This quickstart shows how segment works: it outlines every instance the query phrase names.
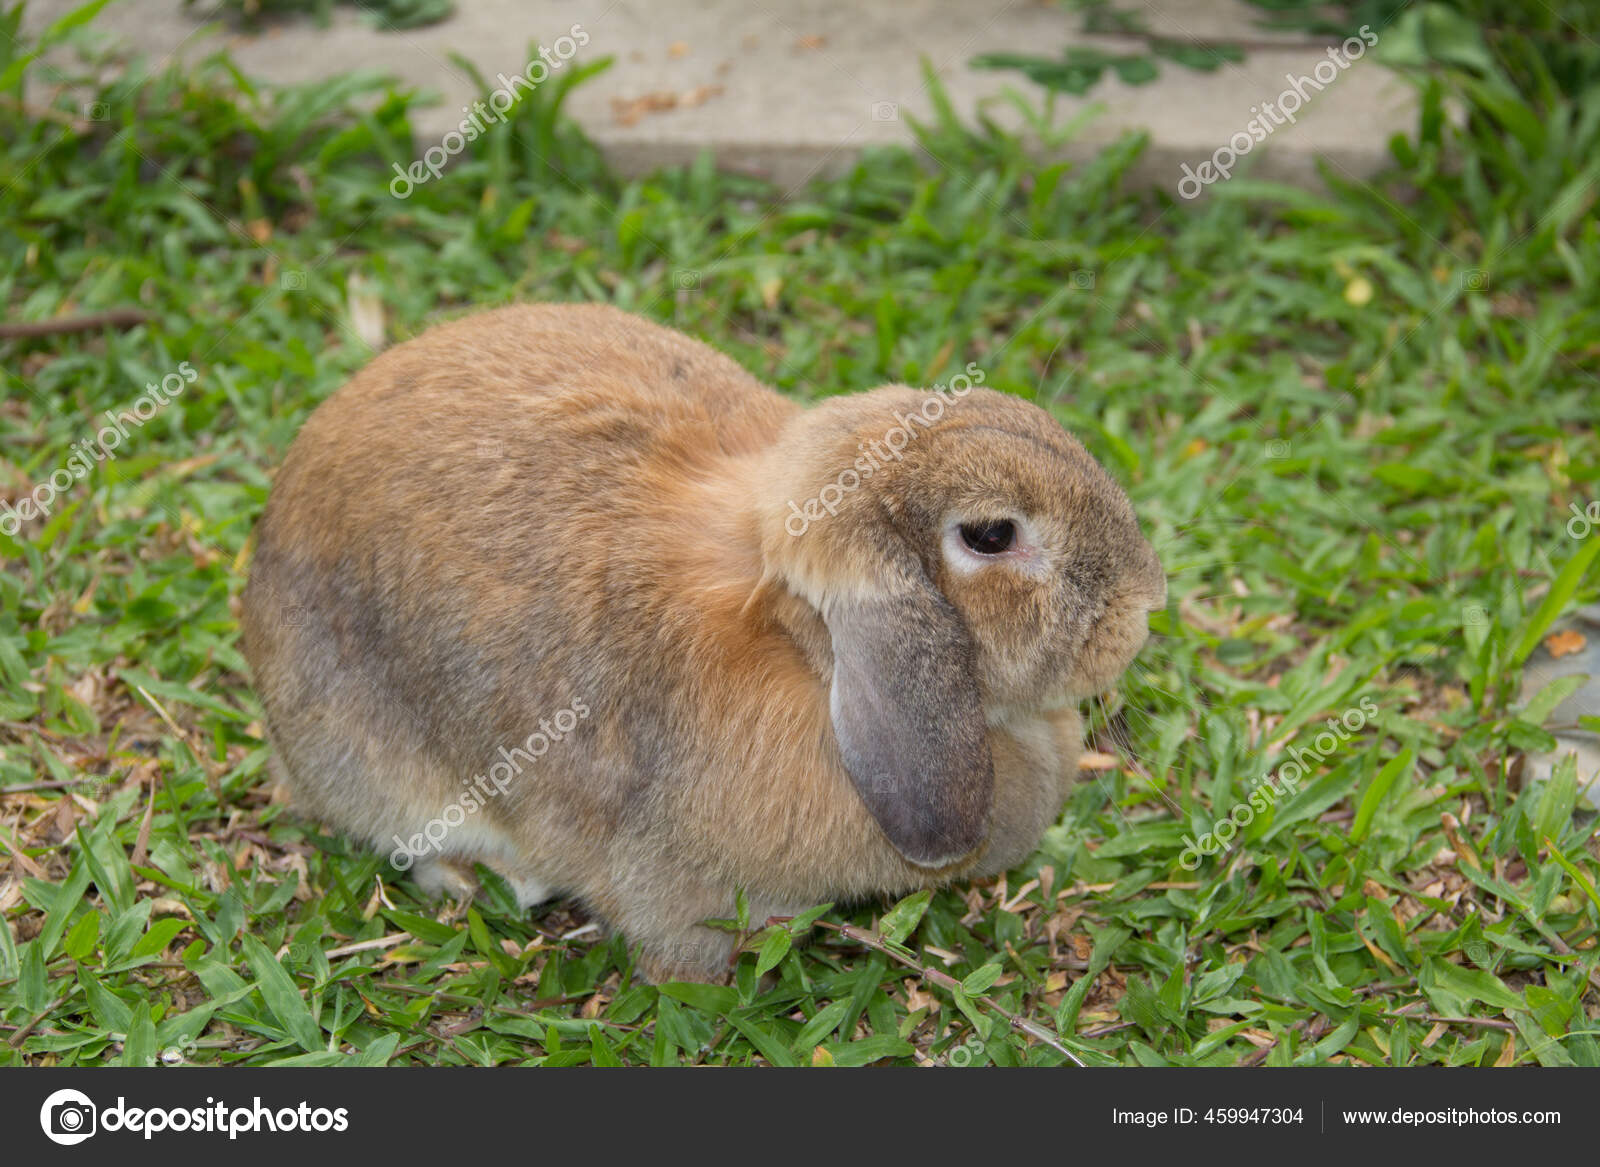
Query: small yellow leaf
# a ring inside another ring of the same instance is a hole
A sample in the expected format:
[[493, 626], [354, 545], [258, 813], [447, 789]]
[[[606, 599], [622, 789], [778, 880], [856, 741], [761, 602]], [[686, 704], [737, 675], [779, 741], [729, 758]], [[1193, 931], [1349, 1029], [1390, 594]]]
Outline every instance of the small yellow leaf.
[[1356, 277], [1348, 282], [1344, 291], [1344, 298], [1351, 305], [1357, 307], [1365, 307], [1373, 298], [1374, 291], [1371, 283], [1363, 277]]
[[1516, 1034], [1508, 1033], [1501, 1053], [1495, 1063], [1495, 1068], [1504, 1068], [1513, 1066], [1516, 1062]]
[[811, 1064], [815, 1067], [829, 1067], [834, 1066], [835, 1062], [831, 1054], [822, 1046], [818, 1045], [813, 1052], [811, 1060]]
[[434, 955], [436, 950], [419, 945], [403, 945], [392, 949], [381, 958], [378, 965], [418, 963]]

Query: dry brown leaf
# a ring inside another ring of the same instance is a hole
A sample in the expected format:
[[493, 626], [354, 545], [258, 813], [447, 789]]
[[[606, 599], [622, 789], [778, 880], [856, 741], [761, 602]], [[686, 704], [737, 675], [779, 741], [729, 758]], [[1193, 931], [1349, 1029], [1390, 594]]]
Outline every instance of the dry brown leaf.
[[[679, 104], [686, 108], [695, 107], [714, 97], [720, 96], [726, 91], [722, 85], [700, 85], [681, 96]], [[762, 293], [765, 297], [765, 289]]]
[[587, 241], [577, 237], [564, 234], [552, 228], [545, 237], [547, 244], [553, 248], [569, 254], [578, 254], [585, 250], [589, 245]]
[[148, 848], [154, 813], [156, 790], [152, 785], [137, 835], [135, 846], [130, 856], [130, 865], [137, 867], [145, 866], [148, 861]]
[[36, 862], [19, 849], [11, 852], [13, 873], [20, 872], [36, 879], [49, 880], [49, 874]]
[[70, 837], [75, 829], [77, 817], [74, 801], [70, 795], [63, 795], [58, 801], [57, 808], [45, 827], [44, 838], [53, 844], [60, 844]]
[[611, 105], [614, 121], [618, 124], [626, 127], [635, 125], [646, 115], [676, 108], [680, 100], [678, 94], [668, 91], [659, 91], [631, 99], [611, 98]]
[[1586, 644], [1586, 637], [1575, 629], [1567, 629], [1553, 634], [1546, 638], [1545, 645], [1552, 657], [1557, 659], [1580, 651]]

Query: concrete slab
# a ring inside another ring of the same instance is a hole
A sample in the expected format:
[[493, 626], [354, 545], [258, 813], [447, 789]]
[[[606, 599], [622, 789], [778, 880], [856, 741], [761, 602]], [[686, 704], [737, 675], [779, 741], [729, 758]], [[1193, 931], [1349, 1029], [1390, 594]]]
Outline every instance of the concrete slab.
[[[973, 70], [967, 62], [979, 52], [1016, 51], [1055, 56], [1068, 42], [1133, 53], [1140, 42], [1079, 34], [1077, 17], [1043, 0], [978, 5], [966, 0], [784, 0], [491, 0], [458, 0], [454, 18], [424, 29], [384, 32], [357, 10], [341, 5], [329, 29], [300, 18], [252, 35], [172, 0], [124, 0], [103, 12], [96, 27], [159, 63], [175, 56], [196, 59], [226, 44], [247, 73], [272, 82], [307, 82], [355, 68], [375, 68], [441, 95], [444, 103], [416, 117], [419, 154], [461, 123], [461, 108], [480, 93], [450, 54], [461, 53], [490, 78], [524, 74], [531, 42], [545, 47], [552, 62], [571, 47], [578, 61], [614, 56], [614, 68], [577, 91], [568, 107], [618, 168], [632, 174], [713, 151], [721, 166], [761, 174], [791, 190], [818, 173], [839, 173], [867, 146], [911, 141], [906, 114], [926, 118], [932, 111], [919, 68], [924, 57], [936, 68], [957, 108], [968, 115], [986, 103], [1002, 122], [1015, 119], [996, 97], [1009, 85], [1037, 100], [1043, 92], [1016, 73]], [[1152, 140], [1137, 178], [1172, 189], [1238, 134], [1249, 140], [1253, 175], [1303, 184], [1315, 182], [1314, 158], [1324, 158], [1345, 175], [1367, 176], [1383, 164], [1388, 136], [1413, 126], [1411, 89], [1365, 52], [1347, 68], [1335, 68], [1319, 47], [1262, 33], [1251, 24], [1252, 9], [1234, 0], [1165, 0], [1139, 5], [1152, 32], [1182, 40], [1248, 39], [1256, 44], [1243, 63], [1203, 74], [1164, 62], [1158, 81], [1132, 87], [1109, 75], [1084, 99], [1062, 98], [1064, 119], [1092, 105], [1103, 110], [1065, 151], [1068, 157], [1086, 158], [1128, 129], [1147, 130]], [[1290, 86], [1290, 75], [1307, 78], [1295, 120], [1252, 122]], [[31, 0], [25, 24], [36, 29], [74, 6], [77, 0]], [[1320, 61], [1327, 84], [1312, 86]]]

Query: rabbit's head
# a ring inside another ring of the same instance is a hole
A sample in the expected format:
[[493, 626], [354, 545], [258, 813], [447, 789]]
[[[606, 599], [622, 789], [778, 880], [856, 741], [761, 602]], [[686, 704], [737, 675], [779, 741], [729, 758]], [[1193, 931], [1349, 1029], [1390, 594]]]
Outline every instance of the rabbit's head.
[[765, 573], [816, 611], [833, 650], [830, 708], [842, 759], [864, 801], [897, 851], [920, 866], [942, 867], [975, 850], [986, 834], [993, 784], [986, 725], [1069, 703], [1111, 687], [1146, 639], [1148, 614], [1165, 603], [1165, 575], [1121, 488], [1044, 410], [1012, 396], [983, 389], [930, 392], [892, 385], [864, 394], [830, 399], [791, 419], [762, 468], [761, 539]]

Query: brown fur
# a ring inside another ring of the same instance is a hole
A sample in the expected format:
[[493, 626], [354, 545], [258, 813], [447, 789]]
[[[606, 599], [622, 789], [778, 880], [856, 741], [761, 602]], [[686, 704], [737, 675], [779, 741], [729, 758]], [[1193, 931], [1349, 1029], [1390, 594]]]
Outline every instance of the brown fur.
[[[735, 888], [746, 890], [755, 919], [821, 902], [889, 895], [1007, 868], [1026, 857], [1060, 809], [1081, 746], [1076, 700], [1112, 685], [1144, 639], [1146, 611], [1164, 602], [1164, 578], [1123, 494], [1074, 439], [1032, 404], [974, 389], [799, 537], [784, 529], [792, 500], [803, 506], [930, 394], [896, 386], [800, 409], [703, 344], [607, 307], [512, 306], [443, 325], [380, 356], [314, 413], [291, 448], [261, 522], [244, 612], [245, 642], [282, 770], [304, 811], [384, 847], [411, 835], [555, 712], [583, 703], [589, 713], [446, 841], [443, 863], [482, 861], [531, 889], [570, 893], [640, 946], [642, 970], [653, 979], [725, 977], [731, 942], [698, 921], [732, 914]], [[1026, 514], [1040, 535], [1031, 573], [997, 563], [964, 575], [940, 553], [941, 521]], [[853, 672], [839, 683], [881, 698], [829, 714], [836, 654]], [[869, 763], [894, 771], [880, 779], [854, 772]]]

